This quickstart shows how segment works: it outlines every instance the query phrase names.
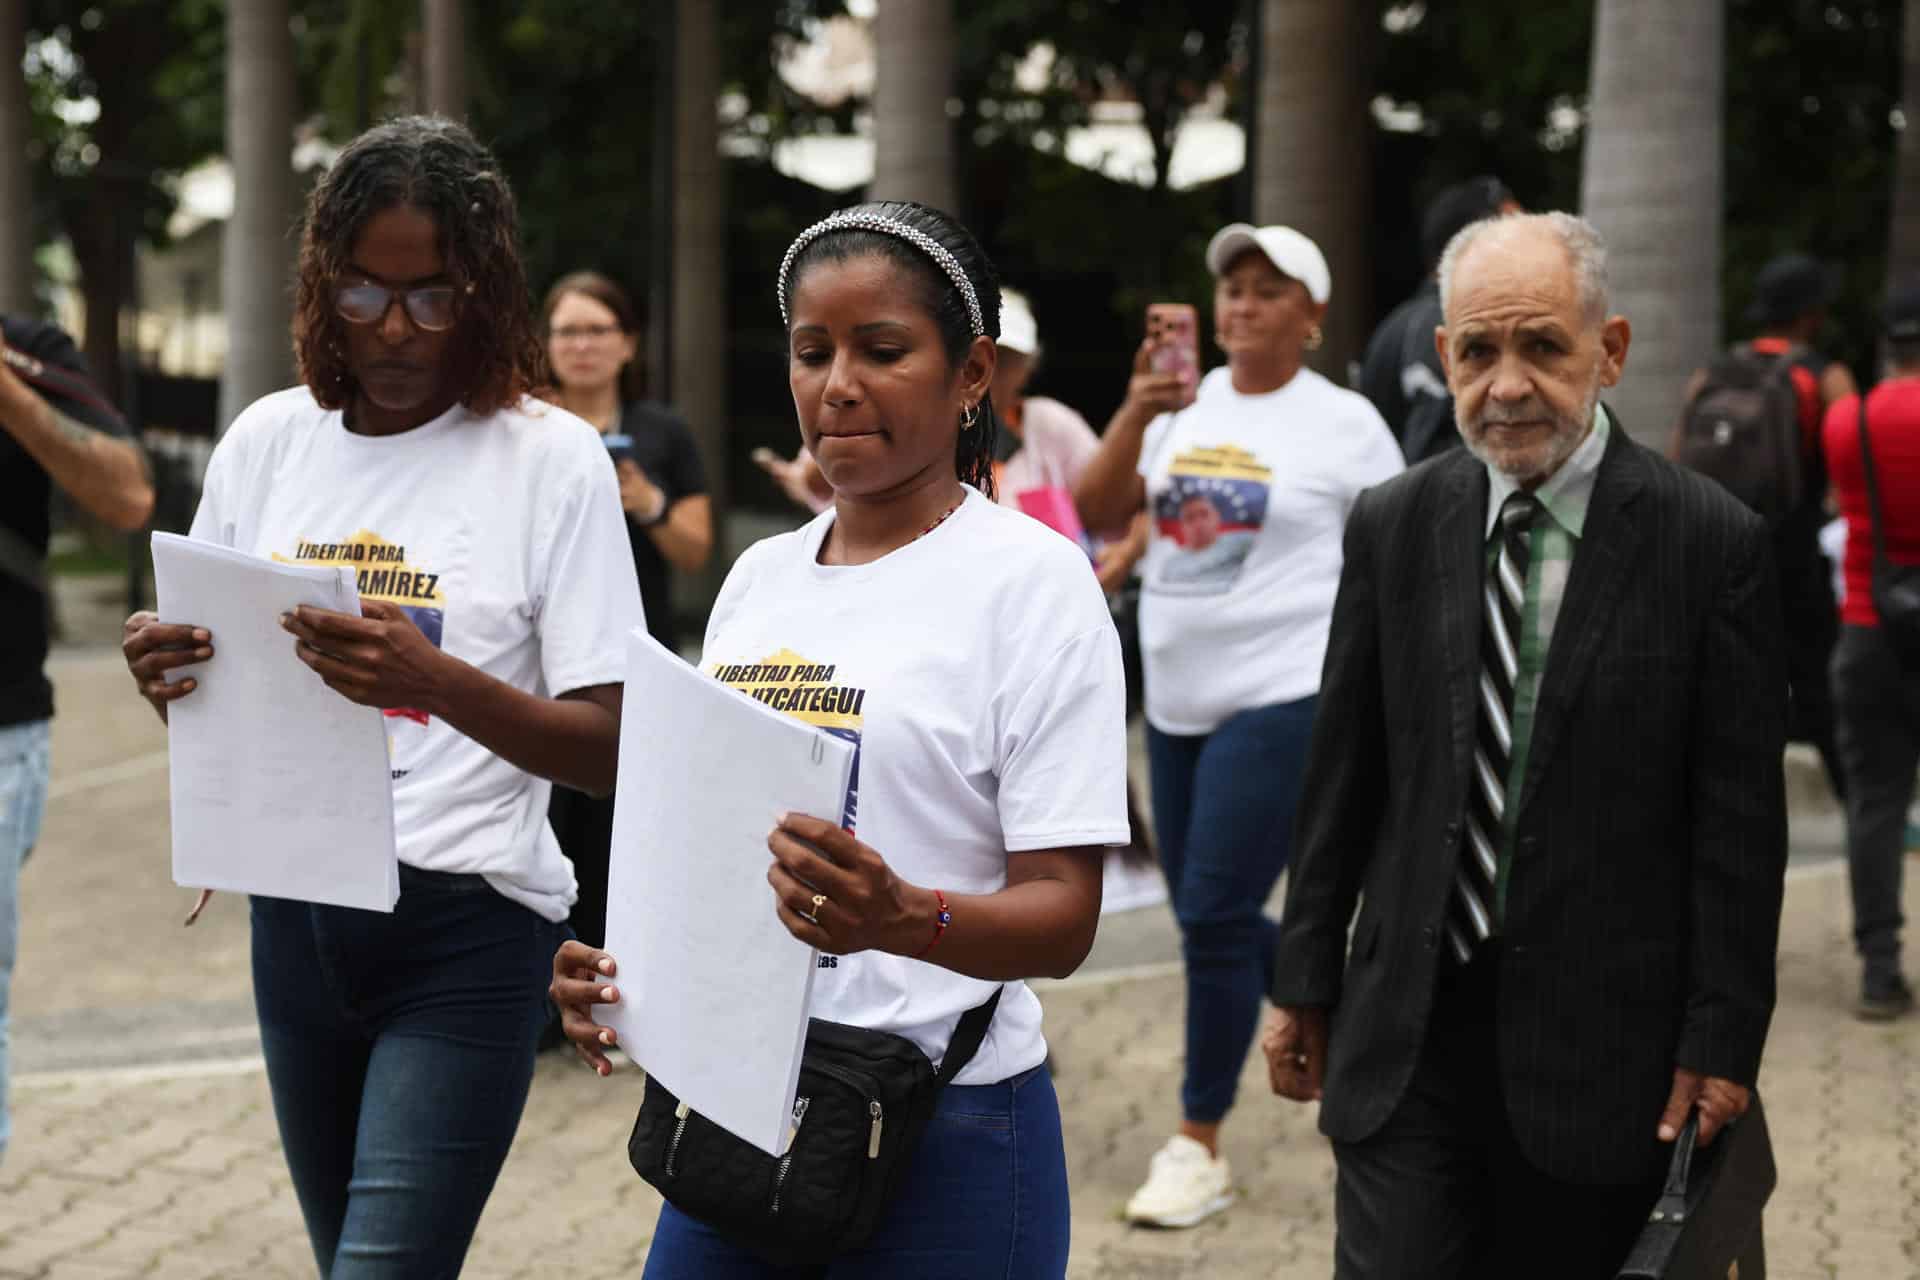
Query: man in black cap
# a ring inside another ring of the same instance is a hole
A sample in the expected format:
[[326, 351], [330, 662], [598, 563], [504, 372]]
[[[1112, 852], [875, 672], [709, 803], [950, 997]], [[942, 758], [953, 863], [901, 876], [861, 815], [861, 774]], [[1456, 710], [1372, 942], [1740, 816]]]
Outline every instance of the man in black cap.
[[1824, 426], [1825, 459], [1834, 497], [1847, 527], [1840, 634], [1831, 666], [1837, 744], [1847, 779], [1847, 845], [1856, 947], [1862, 959], [1862, 982], [1855, 1012], [1866, 1020], [1887, 1020], [1912, 1010], [1915, 999], [1901, 968], [1903, 836], [1920, 760], [1920, 669], [1904, 667], [1885, 638], [1872, 592], [1874, 529], [1861, 444], [1863, 429], [1869, 437], [1886, 554], [1897, 564], [1920, 563], [1920, 278], [1911, 278], [1889, 292], [1885, 315], [1890, 357], [1888, 376], [1867, 395], [1864, 419], [1858, 396], [1845, 396], [1827, 411]]
[[1438, 282], [1434, 273], [1447, 243], [1463, 228], [1486, 217], [1519, 211], [1520, 206], [1500, 179], [1483, 175], [1449, 186], [1430, 202], [1421, 221], [1421, 245], [1428, 273], [1421, 286], [1386, 317], [1369, 340], [1362, 362], [1359, 390], [1374, 404], [1396, 437], [1409, 466], [1459, 445], [1460, 439], [1453, 422], [1453, 407], [1433, 337], [1442, 320]]
[[1785, 620], [1790, 691], [1789, 738], [1815, 746], [1837, 798], [1845, 799], [1846, 780], [1834, 745], [1834, 716], [1828, 670], [1838, 632], [1830, 571], [1818, 544], [1819, 529], [1825, 521], [1826, 471], [1821, 449], [1821, 423], [1830, 406], [1858, 390], [1846, 365], [1823, 356], [1814, 346], [1828, 318], [1828, 308], [1839, 287], [1838, 272], [1807, 254], [1791, 251], [1769, 260], [1755, 278], [1754, 297], [1744, 315], [1757, 334], [1746, 345], [1756, 355], [1786, 362], [1798, 405], [1803, 453], [1801, 502], [1775, 524], [1774, 549]]
[[49, 599], [45, 559], [49, 539], [51, 493], [57, 486], [76, 505], [115, 528], [135, 529], [147, 520], [155, 498], [144, 458], [117, 412], [92, 385], [71, 337], [55, 326], [15, 316], [0, 316], [0, 535], [0, 689], [0, 1156], [10, 1131], [6, 1108], [8, 992], [17, 949], [19, 871], [36, 839], [47, 788], [52, 689], [42, 669], [49, 644]]

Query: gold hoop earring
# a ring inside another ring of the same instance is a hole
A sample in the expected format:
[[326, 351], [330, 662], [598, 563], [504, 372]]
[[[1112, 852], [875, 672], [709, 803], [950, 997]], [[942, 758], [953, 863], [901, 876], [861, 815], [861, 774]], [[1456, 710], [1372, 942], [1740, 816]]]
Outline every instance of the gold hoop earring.
[[971, 404], [964, 407], [961, 420], [961, 428], [963, 432], [968, 432], [973, 430], [977, 424], [978, 414], [978, 404]]
[[1320, 326], [1316, 324], [1311, 329], [1305, 341], [1305, 348], [1310, 351], [1318, 351], [1324, 343], [1324, 334]]

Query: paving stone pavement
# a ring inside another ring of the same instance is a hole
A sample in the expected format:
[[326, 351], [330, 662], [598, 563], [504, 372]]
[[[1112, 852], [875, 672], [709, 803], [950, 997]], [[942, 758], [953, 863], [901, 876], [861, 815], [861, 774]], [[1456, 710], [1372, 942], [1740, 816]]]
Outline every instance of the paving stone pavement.
[[[150, 759], [161, 740], [138, 708], [65, 697], [72, 720], [59, 730], [56, 794], [44, 843], [26, 873], [27, 911], [14, 1011], [27, 1031], [15, 1092], [13, 1145], [0, 1169], [0, 1280], [312, 1276], [312, 1267], [246, 1020], [245, 909], [221, 900], [192, 932], [176, 925], [185, 897], [165, 875], [165, 774]], [[1331, 1274], [1331, 1159], [1307, 1109], [1273, 1100], [1251, 1061], [1225, 1141], [1242, 1199], [1233, 1210], [1188, 1232], [1130, 1230], [1117, 1216], [1174, 1116], [1180, 1053], [1181, 981], [1162, 964], [1041, 986], [1064, 1112], [1074, 1199], [1072, 1280], [1319, 1277]], [[1780, 1279], [1920, 1277], [1920, 1019], [1867, 1027], [1845, 1011], [1854, 980], [1845, 880], [1831, 863], [1797, 869], [1789, 883], [1780, 962], [1780, 1000], [1762, 1079], [1782, 1175], [1767, 1221], [1771, 1273]], [[602, 1081], [564, 1056], [543, 1057], [517, 1141], [482, 1222], [464, 1275], [482, 1280], [562, 1274], [586, 1280], [640, 1275], [658, 1201], [625, 1165], [624, 1138], [640, 1093], [637, 1072]], [[1910, 876], [1908, 916], [1920, 910]]]

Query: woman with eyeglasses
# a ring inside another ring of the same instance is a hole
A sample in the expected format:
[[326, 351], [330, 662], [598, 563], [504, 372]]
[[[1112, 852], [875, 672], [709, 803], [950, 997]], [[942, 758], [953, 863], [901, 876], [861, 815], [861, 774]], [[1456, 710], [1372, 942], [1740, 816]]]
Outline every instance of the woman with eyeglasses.
[[671, 607], [669, 570], [693, 574], [706, 566], [713, 549], [713, 521], [704, 468], [691, 432], [679, 414], [641, 396], [639, 382], [639, 328], [629, 295], [609, 278], [590, 270], [564, 275], [547, 293], [542, 317], [554, 387], [553, 400], [600, 430], [618, 470], [621, 498], [650, 634], [671, 649], [680, 639]]
[[[713, 523], [704, 467], [686, 421], [665, 406], [641, 397], [639, 385], [639, 327], [629, 295], [609, 278], [590, 270], [562, 276], [547, 292], [541, 314], [554, 386], [546, 395], [599, 430], [619, 479], [620, 500], [649, 633], [664, 646], [677, 650], [681, 638], [672, 606], [670, 570], [691, 573], [705, 567], [713, 550]], [[568, 921], [577, 938], [596, 946], [603, 942], [613, 814], [613, 797], [590, 795], [566, 786], [554, 787], [548, 820], [575, 872], [579, 892]], [[550, 1023], [542, 1044], [561, 1044], [557, 1020]]]
[[[361, 618], [304, 607], [281, 619], [299, 659], [340, 696], [386, 713], [402, 896], [392, 914], [257, 897], [251, 903], [253, 983], [275, 1116], [320, 1273], [333, 1279], [456, 1274], [523, 1110], [544, 1015], [547, 975], [575, 889], [572, 873], [544, 819], [551, 781], [602, 794], [615, 782], [624, 634], [643, 619], [607, 451], [587, 423], [527, 395], [544, 377], [518, 250], [514, 199], [494, 160], [461, 125], [420, 116], [387, 122], [351, 142], [311, 193], [300, 251], [293, 336], [303, 385], [264, 397], [241, 414], [211, 457], [192, 536], [264, 557], [360, 567]], [[128, 620], [124, 651], [139, 688], [159, 713], [221, 673], [218, 636], [139, 613]]]

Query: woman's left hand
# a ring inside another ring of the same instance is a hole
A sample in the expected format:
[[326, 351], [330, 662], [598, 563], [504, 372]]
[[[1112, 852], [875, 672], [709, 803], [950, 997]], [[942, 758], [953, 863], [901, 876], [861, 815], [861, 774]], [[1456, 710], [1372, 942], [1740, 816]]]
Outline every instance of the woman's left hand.
[[879, 853], [833, 823], [802, 815], [785, 814], [769, 837], [768, 846], [775, 859], [766, 877], [774, 891], [779, 919], [794, 937], [824, 952], [844, 955], [870, 949], [911, 956], [933, 934], [936, 906], [931, 893], [898, 879]]
[[329, 687], [355, 703], [383, 709], [408, 709], [434, 713], [440, 708], [445, 654], [425, 637], [402, 608], [383, 601], [363, 600], [359, 617], [304, 605], [281, 617], [282, 627], [297, 638], [296, 655], [320, 676]]

